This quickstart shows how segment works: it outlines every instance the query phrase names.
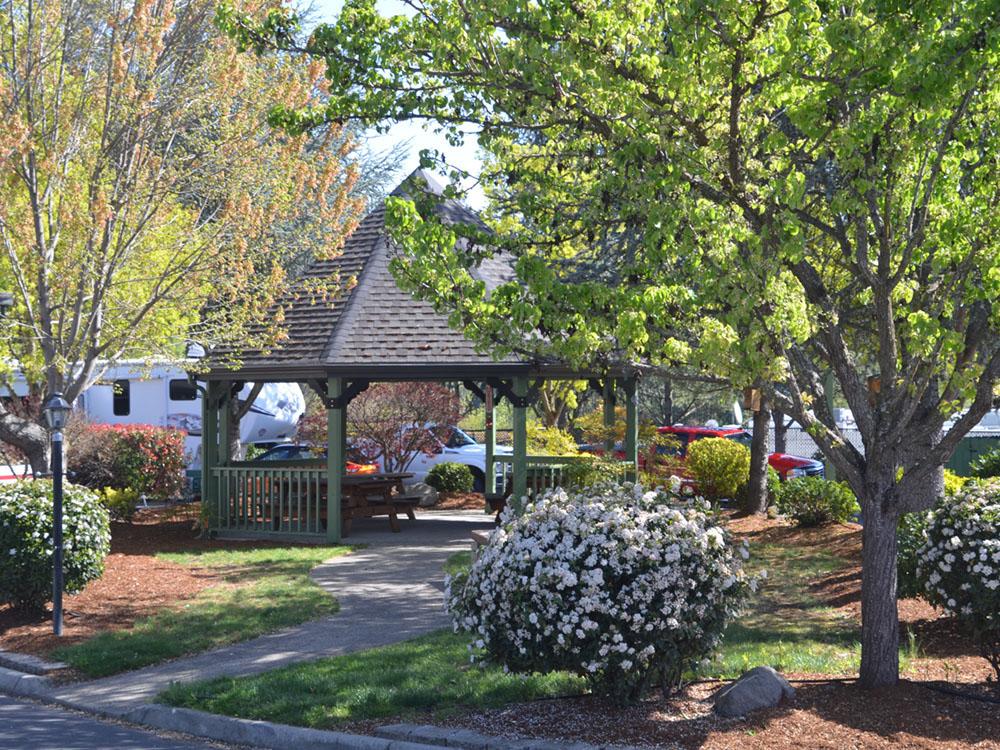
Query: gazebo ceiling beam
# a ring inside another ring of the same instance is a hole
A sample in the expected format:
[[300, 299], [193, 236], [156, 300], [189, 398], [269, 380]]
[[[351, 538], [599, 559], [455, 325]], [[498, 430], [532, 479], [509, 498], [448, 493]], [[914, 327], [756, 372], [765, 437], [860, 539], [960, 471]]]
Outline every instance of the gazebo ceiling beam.
[[511, 382], [501, 380], [497, 378], [489, 378], [486, 383], [493, 387], [495, 391], [506, 397], [511, 404], [516, 408], [524, 408], [530, 406], [537, 400], [539, 393], [542, 381], [538, 380], [528, 389], [525, 395], [520, 395], [516, 394]]
[[328, 392], [327, 384], [321, 381], [315, 380], [308, 381], [308, 385], [314, 390], [321, 399], [327, 409], [344, 409], [361, 393], [367, 389], [370, 385], [370, 380], [358, 379], [350, 382], [343, 390], [341, 394], [331, 397]]

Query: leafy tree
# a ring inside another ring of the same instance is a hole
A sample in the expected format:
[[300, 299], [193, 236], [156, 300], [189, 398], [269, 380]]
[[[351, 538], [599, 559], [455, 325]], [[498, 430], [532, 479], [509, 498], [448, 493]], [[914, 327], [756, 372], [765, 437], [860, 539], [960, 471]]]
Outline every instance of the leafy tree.
[[[861, 502], [864, 519], [861, 684], [892, 685], [898, 678], [895, 529], [900, 514], [929, 508], [940, 493], [941, 466], [964, 434], [991, 406], [1000, 369], [997, 296], [1000, 291], [1000, 161], [998, 157], [1000, 8], [994, 0], [845, 0], [766, 0], [689, 3], [678, 0], [410, 0], [417, 13], [383, 19], [372, 0], [348, 0], [336, 23], [315, 29], [305, 49], [326, 63], [331, 95], [322, 108], [282, 108], [271, 117], [294, 130], [351, 117], [370, 123], [414, 117], [436, 118], [455, 137], [472, 124], [490, 158], [483, 177], [493, 199], [495, 234], [488, 238], [468, 227], [444, 226], [406, 200], [393, 203], [390, 221], [403, 252], [395, 267], [401, 283], [434, 302], [483, 347], [597, 364], [619, 358], [705, 367], [741, 386], [757, 381], [782, 384], [769, 394], [773, 405], [806, 427]], [[221, 22], [243, 46], [286, 45], [295, 17], [278, 9], [260, 21], [225, 7]], [[491, 248], [513, 255], [518, 278], [490, 293], [466, 271]], [[853, 413], [866, 450], [858, 451], [841, 435], [827, 400], [834, 382]], [[454, 250], [459, 232], [475, 242], [476, 252]]]
[[[355, 222], [361, 201], [353, 194], [358, 169], [352, 162], [353, 141], [337, 125], [323, 126], [308, 135], [293, 136], [265, 125], [265, 113], [274, 106], [305, 106], [320, 92], [321, 67], [303, 65], [288, 55], [257, 58], [238, 55], [233, 44], [213, 27], [214, 2], [205, 0], [154, 3], [147, 0], [0, 0], [0, 263], [0, 288], [12, 290], [16, 303], [9, 320], [1, 321], [0, 362], [19, 364], [34, 395], [61, 390], [70, 402], [100, 377], [106, 365], [122, 358], [183, 357], [188, 338], [209, 347], [234, 343], [265, 346], [280, 337], [280, 319], [267, 312], [282, 281], [287, 260], [300, 253], [332, 253]], [[0, 401], [0, 439], [22, 450], [36, 471], [45, 470], [47, 439], [36, 414], [22, 414]]]
[[419, 454], [431, 455], [440, 451], [442, 443], [446, 444], [459, 417], [459, 399], [453, 390], [439, 384], [428, 382], [376, 383], [355, 398], [347, 409], [348, 430], [354, 438], [354, 445], [370, 460], [379, 460], [386, 472], [404, 472]]

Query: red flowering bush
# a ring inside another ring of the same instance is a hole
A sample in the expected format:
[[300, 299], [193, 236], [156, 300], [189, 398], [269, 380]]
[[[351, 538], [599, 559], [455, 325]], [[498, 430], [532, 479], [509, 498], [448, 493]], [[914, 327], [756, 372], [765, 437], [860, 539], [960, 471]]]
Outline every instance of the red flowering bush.
[[175, 498], [183, 494], [185, 462], [184, 431], [147, 425], [112, 425], [82, 424], [74, 427], [67, 436], [67, 467], [76, 483], [96, 489], [109, 487], [121, 490], [132, 490], [148, 498], [157, 499]]

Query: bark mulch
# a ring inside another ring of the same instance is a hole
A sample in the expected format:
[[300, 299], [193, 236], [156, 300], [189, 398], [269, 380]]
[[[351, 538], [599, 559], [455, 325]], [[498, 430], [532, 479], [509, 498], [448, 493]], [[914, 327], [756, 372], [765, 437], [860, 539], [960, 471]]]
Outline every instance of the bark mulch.
[[743, 719], [723, 719], [715, 716], [707, 699], [720, 686], [715, 683], [697, 683], [669, 700], [656, 697], [624, 710], [595, 697], [539, 701], [450, 717], [436, 723], [497, 735], [636, 745], [661, 748], [756, 749], [828, 748], [834, 750], [853, 748], [924, 748], [942, 750], [965, 748], [1000, 748], [1000, 706], [942, 694], [907, 680], [890, 690], [863, 691], [852, 683], [824, 680], [806, 682], [792, 678], [797, 693], [793, 702], [755, 713]]
[[111, 554], [106, 558], [104, 575], [77, 594], [64, 596], [64, 632], [60, 639], [51, 634], [51, 607], [45, 613], [27, 613], [0, 605], [0, 649], [45, 656], [58, 646], [69, 645], [85, 640], [99, 632], [126, 629], [141, 619], [169, 607], [181, 606], [204, 589], [222, 582], [222, 572], [204, 568], [194, 568], [158, 559], [154, 553], [217, 549], [223, 544], [228, 548], [263, 546], [261, 542], [223, 542], [198, 538], [197, 522], [199, 510], [198, 504], [186, 504], [164, 508], [140, 510], [132, 523], [112, 522]]
[[485, 510], [486, 506], [484, 495], [482, 493], [470, 492], [449, 492], [445, 493], [440, 493], [438, 502], [429, 509], [438, 510]]

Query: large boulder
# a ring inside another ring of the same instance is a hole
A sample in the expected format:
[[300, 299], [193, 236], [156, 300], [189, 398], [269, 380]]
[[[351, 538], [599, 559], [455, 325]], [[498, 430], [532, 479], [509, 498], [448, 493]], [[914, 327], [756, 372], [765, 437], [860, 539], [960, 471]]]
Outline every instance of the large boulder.
[[712, 697], [715, 712], [721, 716], [730, 718], [743, 716], [749, 712], [778, 705], [784, 699], [793, 699], [796, 691], [783, 676], [770, 667], [760, 666], [745, 673], [737, 680], [716, 692]]
[[436, 505], [439, 500], [439, 494], [437, 490], [426, 483], [420, 482], [407, 487], [406, 491], [408, 495], [417, 496], [421, 497], [419, 503], [420, 507], [430, 507]]

